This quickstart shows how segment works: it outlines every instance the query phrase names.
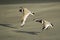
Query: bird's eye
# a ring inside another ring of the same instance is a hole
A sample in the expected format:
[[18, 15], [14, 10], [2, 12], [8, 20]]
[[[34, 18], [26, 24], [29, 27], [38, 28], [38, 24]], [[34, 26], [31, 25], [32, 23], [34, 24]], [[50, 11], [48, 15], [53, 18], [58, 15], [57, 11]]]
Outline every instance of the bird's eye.
[[18, 10], [21, 12], [22, 12], [22, 9]]

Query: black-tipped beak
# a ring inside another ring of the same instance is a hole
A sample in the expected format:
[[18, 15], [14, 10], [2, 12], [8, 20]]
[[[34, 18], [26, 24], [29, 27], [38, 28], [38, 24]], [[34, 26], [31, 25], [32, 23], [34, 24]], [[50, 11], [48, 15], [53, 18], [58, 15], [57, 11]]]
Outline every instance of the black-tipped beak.
[[54, 26], [52, 23], [50, 24], [53, 26]]

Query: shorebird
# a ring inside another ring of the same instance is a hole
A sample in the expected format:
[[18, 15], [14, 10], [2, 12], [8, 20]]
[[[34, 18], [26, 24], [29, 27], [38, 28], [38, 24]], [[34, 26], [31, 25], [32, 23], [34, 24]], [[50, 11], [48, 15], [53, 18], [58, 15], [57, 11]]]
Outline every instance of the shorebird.
[[48, 27], [54, 28], [51, 26], [55, 26], [53, 24], [48, 21], [47, 21], [43, 19], [34, 19], [35, 21], [41, 23], [43, 26], [42, 30], [44, 30], [48, 29]]
[[33, 13], [29, 10], [27, 8], [21, 7], [20, 8], [19, 13], [20, 11], [23, 15], [22, 16], [21, 23], [21, 27], [23, 27], [25, 23], [26, 20], [30, 14], [34, 16], [35, 13]]

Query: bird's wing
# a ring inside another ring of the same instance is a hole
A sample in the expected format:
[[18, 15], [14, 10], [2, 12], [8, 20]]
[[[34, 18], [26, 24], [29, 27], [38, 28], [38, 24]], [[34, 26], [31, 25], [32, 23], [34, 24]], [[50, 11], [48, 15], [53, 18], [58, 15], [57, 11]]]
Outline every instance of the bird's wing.
[[26, 20], [29, 15], [30, 14], [25, 14], [27, 15], [24, 15], [21, 21], [21, 26], [24, 26]]

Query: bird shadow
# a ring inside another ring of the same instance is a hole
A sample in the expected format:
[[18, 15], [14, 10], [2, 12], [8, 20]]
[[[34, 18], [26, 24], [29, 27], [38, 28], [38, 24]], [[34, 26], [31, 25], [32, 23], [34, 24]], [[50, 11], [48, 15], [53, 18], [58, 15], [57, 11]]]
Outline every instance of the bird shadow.
[[26, 31], [14, 30], [14, 32], [23, 33], [25, 33], [33, 35], [37, 35], [39, 32], [40, 34], [40, 32], [28, 31]]
[[0, 24], [0, 26], [9, 27], [10, 28], [15, 28], [11, 26], [13, 25], [10, 24]]

